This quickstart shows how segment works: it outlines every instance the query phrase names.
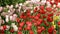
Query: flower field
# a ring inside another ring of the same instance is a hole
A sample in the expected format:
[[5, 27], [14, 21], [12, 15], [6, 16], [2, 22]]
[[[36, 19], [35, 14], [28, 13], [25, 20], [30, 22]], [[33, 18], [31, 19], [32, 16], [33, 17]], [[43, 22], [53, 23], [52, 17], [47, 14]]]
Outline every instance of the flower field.
[[[11, 3], [10, 0], [8, 0], [9, 1], [5, 0], [5, 1], [3, 1], [1, 0], [1, 2], [0, 2], [1, 4], [0, 4], [0, 34], [60, 34], [60, 0], [19, 0], [17, 1], [17, 0], [14, 1], [14, 0], [12, 0]], [[6, 3], [5, 1], [7, 1]], [[9, 3], [8, 3], [9, 2]]]

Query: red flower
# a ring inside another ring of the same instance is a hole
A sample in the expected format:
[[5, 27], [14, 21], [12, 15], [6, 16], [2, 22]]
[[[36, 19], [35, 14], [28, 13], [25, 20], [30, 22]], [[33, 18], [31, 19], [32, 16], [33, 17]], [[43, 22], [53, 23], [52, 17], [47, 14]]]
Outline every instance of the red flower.
[[31, 27], [32, 25], [33, 24], [29, 21], [26, 22], [27, 26]]
[[40, 18], [37, 22], [37, 25], [40, 25], [41, 24], [43, 20], [41, 19]]
[[54, 0], [54, 3], [57, 5], [58, 4], [58, 0]]
[[47, 21], [52, 22], [54, 20], [52, 18], [48, 16], [47, 19]]
[[22, 30], [22, 27], [18, 27], [18, 30]]
[[21, 27], [25, 26], [24, 25], [24, 22], [22, 22], [18, 25]]
[[40, 17], [40, 13], [38, 13], [37, 16]]
[[46, 21], [44, 21], [44, 24], [47, 26], [49, 26], [49, 23], [48, 25]]
[[52, 12], [52, 8], [48, 7], [45, 9], [50, 12], [51, 10]]
[[43, 17], [44, 18], [46, 18], [45, 14]]
[[40, 34], [41, 34], [42, 30], [40, 27], [37, 29], [37, 33]]
[[52, 28], [51, 26], [48, 30], [49, 34], [53, 34], [52, 33], [54, 29], [53, 25]]
[[31, 30], [30, 29], [29, 34], [33, 34], [35, 33]]
[[15, 31], [12, 29], [10, 29], [10, 32], [13, 33]]
[[34, 13], [38, 11], [34, 9]]
[[40, 6], [40, 9], [44, 10], [44, 6]]
[[4, 25], [3, 28], [5, 31], [7, 29], [6, 25]]
[[40, 18], [37, 16], [35, 16], [34, 19], [38, 20]]
[[30, 17], [30, 13], [26, 13], [28, 17], [29, 15]]
[[31, 30], [31, 27], [28, 26], [24, 29], [28, 30]]
[[34, 10], [34, 13], [37, 12], [37, 6]]
[[22, 32], [18, 32], [18, 34], [22, 34]]
[[47, 15], [51, 17], [52, 15], [53, 17], [53, 13]]
[[43, 14], [47, 13], [43, 10], [38, 11], [42, 14]]
[[60, 21], [59, 20], [58, 25], [60, 25]]
[[16, 18], [16, 22], [20, 23], [18, 22], [20, 22], [20, 18]]
[[41, 26], [42, 31], [46, 29], [42, 26], [42, 28]]

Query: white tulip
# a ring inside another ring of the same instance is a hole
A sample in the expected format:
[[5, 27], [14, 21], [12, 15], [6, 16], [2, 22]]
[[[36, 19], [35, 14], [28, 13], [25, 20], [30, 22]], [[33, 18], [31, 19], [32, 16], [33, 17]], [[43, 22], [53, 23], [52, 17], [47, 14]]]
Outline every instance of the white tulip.
[[30, 12], [33, 13], [33, 10]]
[[16, 25], [13, 27], [14, 31], [18, 31], [18, 27]]
[[53, 7], [55, 8], [56, 6], [54, 3]]
[[26, 10], [23, 11], [26, 12]]
[[20, 3], [19, 5], [22, 6], [24, 4]]
[[47, 7], [51, 7], [50, 1], [49, 3], [47, 0], [46, 5], [47, 3]]
[[18, 27], [14, 24], [16, 23], [12, 23], [11, 26], [13, 27], [14, 31], [18, 31]]
[[9, 20], [9, 16], [7, 14], [6, 16], [6, 22], [10, 21]]
[[33, 3], [38, 2], [41, 0], [31, 0], [31, 2], [35, 2]]
[[12, 20], [13, 16], [10, 16], [10, 20]]
[[10, 12], [10, 10], [7, 11]]
[[60, 3], [59, 2], [57, 6], [60, 7]]
[[41, 3], [41, 5], [45, 5], [46, 1], [47, 0], [42, 0]]
[[54, 3], [54, 0], [50, 1], [53, 3]]

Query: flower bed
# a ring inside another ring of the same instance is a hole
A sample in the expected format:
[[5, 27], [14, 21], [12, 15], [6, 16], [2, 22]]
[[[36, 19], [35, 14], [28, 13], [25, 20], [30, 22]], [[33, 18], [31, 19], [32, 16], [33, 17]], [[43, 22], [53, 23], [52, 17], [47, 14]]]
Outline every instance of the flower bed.
[[60, 16], [60, 1], [52, 0], [53, 1], [47, 0], [49, 1], [45, 0], [40, 0], [42, 1], [36, 0], [37, 1], [33, 0], [35, 1], [29, 0], [31, 1], [27, 1], [23, 3], [21, 3], [14, 5], [9, 5], [11, 6], [8, 5], [4, 7], [0, 7], [0, 33], [3, 34], [60, 34], [59, 30], [60, 32], [60, 18], [59, 20]]

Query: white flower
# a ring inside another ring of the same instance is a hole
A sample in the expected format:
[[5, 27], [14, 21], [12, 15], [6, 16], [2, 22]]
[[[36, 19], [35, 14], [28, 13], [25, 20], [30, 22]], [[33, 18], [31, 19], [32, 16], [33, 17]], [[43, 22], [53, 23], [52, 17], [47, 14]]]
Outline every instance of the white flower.
[[12, 23], [11, 26], [14, 27], [15, 23]]
[[50, 1], [53, 3], [54, 3], [54, 0]]
[[11, 26], [13, 27], [14, 31], [18, 31], [18, 27], [14, 24], [16, 23], [12, 23]]
[[10, 10], [7, 11], [10, 12]]
[[47, 6], [47, 7], [51, 7], [51, 5], [49, 1], [46, 2]]
[[18, 5], [17, 3], [15, 7], [18, 7]]
[[32, 1], [26, 1], [24, 4], [26, 5], [27, 4], [31, 2]]
[[13, 8], [13, 5], [11, 5], [10, 8]]
[[57, 7], [59, 7], [60, 9], [60, 3], [58, 3]]
[[7, 8], [9, 8], [9, 5], [6, 5]]
[[39, 2], [41, 0], [31, 0], [31, 2]]
[[10, 16], [10, 20], [12, 20], [13, 16]]
[[14, 31], [18, 31], [18, 27], [16, 25], [13, 27]]
[[54, 3], [53, 7], [55, 8], [56, 6]]
[[33, 10], [30, 12], [33, 13]]
[[6, 16], [6, 22], [10, 21], [9, 20], [9, 16], [7, 14]]
[[26, 10], [23, 11], [26, 12]]
[[47, 0], [42, 0], [41, 3], [41, 5], [45, 5], [46, 1]]
[[3, 7], [0, 7], [0, 13], [2, 11]]
[[19, 5], [22, 6], [24, 4], [20, 3]]

